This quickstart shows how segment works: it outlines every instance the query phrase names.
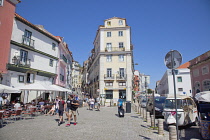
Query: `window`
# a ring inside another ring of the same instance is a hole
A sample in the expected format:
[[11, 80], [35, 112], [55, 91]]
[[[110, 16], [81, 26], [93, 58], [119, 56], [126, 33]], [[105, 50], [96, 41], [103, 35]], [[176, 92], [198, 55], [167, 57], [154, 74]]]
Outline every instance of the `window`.
[[24, 83], [24, 76], [23, 75], [19, 75], [19, 83]]
[[204, 91], [210, 91], [210, 80], [205, 80], [203, 83], [203, 87]]
[[33, 46], [33, 41], [31, 40], [32, 32], [31, 32], [27, 30], [25, 30], [23, 38], [23, 44], [30, 46]]
[[119, 90], [119, 97], [120, 97], [124, 100], [126, 100], [126, 90]]
[[119, 31], [118, 34], [118, 36], [123, 36], [123, 31]]
[[183, 91], [183, 88], [178, 88], [178, 91]]
[[182, 77], [177, 77], [177, 82], [182, 82]]
[[49, 64], [49, 66], [53, 67], [53, 61], [54, 60], [50, 59]]
[[194, 71], [193, 69], [193, 75], [194, 77], [198, 77], [199, 75], [199, 69], [195, 69]]
[[111, 21], [107, 21], [107, 26], [111, 26]]
[[55, 50], [56, 44], [54, 43], [52, 43], [52, 50]]
[[124, 48], [124, 46], [123, 42], [119, 42], [119, 48]]
[[125, 69], [123, 68], [119, 68], [119, 72], [120, 78], [124, 77], [124, 73]]
[[[64, 75], [60, 74], [60, 81], [64, 81]], [[75, 81], [77, 84], [76, 80]]]
[[124, 55], [119, 55], [119, 61], [122, 62], [124, 61]]
[[26, 82], [29, 83], [33, 83], [34, 81], [34, 74], [31, 73], [27, 73], [26, 76]]
[[126, 86], [126, 83], [124, 82], [119, 82], [119, 86]]
[[123, 25], [123, 20], [119, 20], [119, 25]]
[[3, 6], [3, 1], [5, 0], [0, 0], [0, 6]]
[[111, 32], [107, 32], [107, 37], [111, 37]]
[[28, 54], [28, 52], [24, 50], [20, 50], [20, 64], [25, 65], [27, 64]]
[[107, 43], [106, 46], [107, 51], [111, 51], [112, 49], [112, 44], [111, 43]]
[[112, 55], [106, 55], [107, 59], [106, 60], [107, 62], [111, 62], [112, 60]]
[[113, 82], [107, 82], [106, 81], [105, 86], [113, 86]]
[[202, 66], [202, 75], [208, 74], [209, 72], [208, 66], [204, 66], [203, 68]]
[[[63, 68], [60, 68], [60, 81], [64, 81], [64, 73], [65, 73]], [[75, 78], [75, 80], [76, 80], [76, 79]]]
[[112, 77], [112, 69], [111, 68], [107, 68], [107, 77]]
[[113, 90], [107, 90], [106, 93], [106, 99], [113, 99]]

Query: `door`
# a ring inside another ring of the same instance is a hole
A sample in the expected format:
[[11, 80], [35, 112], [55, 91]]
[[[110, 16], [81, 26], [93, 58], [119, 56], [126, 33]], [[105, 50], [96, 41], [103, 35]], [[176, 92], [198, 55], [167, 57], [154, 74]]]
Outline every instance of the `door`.
[[107, 51], [111, 51], [112, 49], [112, 44], [111, 43], [107, 43], [106, 48], [107, 46]]

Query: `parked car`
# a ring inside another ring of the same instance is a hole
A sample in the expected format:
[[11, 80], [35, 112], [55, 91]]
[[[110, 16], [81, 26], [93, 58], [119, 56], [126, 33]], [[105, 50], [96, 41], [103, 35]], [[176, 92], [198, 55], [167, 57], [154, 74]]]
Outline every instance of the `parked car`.
[[[197, 112], [197, 108], [196, 104], [193, 99], [189, 96], [183, 95], [179, 95], [181, 96], [177, 96], [177, 112], [176, 112], [175, 105], [175, 99], [174, 97], [170, 97], [166, 98], [163, 113], [163, 115], [165, 119], [166, 124], [178, 124], [178, 126], [185, 126], [189, 124], [197, 124], [198, 118]], [[176, 114], [177, 113], [177, 123], [176, 120]]]
[[139, 103], [142, 108], [146, 108], [147, 99], [146, 96], [139, 96], [138, 99], [139, 99]]
[[163, 117], [162, 112], [163, 112], [163, 108], [165, 101], [166, 97], [161, 96], [157, 96], [155, 97], [154, 98], [155, 104], [155, 108], [154, 108], [153, 99], [153, 98], [149, 98], [147, 104], [147, 111], [151, 112], [149, 113], [152, 114], [153, 114], [153, 109], [156, 109], [155, 110], [155, 117]]

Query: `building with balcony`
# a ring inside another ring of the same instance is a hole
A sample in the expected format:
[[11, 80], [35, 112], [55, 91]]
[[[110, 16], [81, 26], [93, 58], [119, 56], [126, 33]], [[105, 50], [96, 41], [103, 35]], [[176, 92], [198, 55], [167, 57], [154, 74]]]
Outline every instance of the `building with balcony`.
[[[183, 64], [175, 70], [175, 75], [176, 93], [178, 95], [185, 95], [192, 96], [191, 81], [190, 74], [190, 70], [188, 68], [190, 63], [188, 62], [187, 62]], [[170, 69], [168, 69], [165, 73], [160, 81], [159, 81], [157, 86], [156, 89], [157, 94], [168, 97], [169, 96], [173, 96], [174, 94], [174, 83], [173, 79], [172, 70]]]
[[80, 64], [76, 61], [74, 59], [72, 67], [73, 68], [72, 71], [72, 92], [75, 94], [81, 94], [81, 86], [82, 82], [81, 81], [82, 77], [81, 72], [81, 68]]
[[132, 100], [132, 95], [133, 83], [132, 85], [134, 68], [133, 61], [133, 46], [131, 40], [131, 28], [127, 24], [126, 19], [124, 18], [113, 17], [104, 21], [104, 25], [100, 25], [97, 31], [96, 36], [93, 43], [94, 47], [91, 52], [92, 53], [88, 60], [88, 70], [87, 68], [88, 75], [87, 79], [88, 83], [88, 93], [94, 98], [98, 96], [103, 97], [104, 101], [108, 103], [112, 101], [116, 103], [118, 98], [121, 97], [125, 100], [130, 101]]
[[189, 67], [191, 76], [192, 90], [193, 97], [194, 97], [196, 93], [204, 91], [210, 91], [210, 51], [208, 51], [203, 54], [189, 61], [190, 63]]
[[[24, 18], [17, 14], [14, 14], [13, 28], [12, 33], [10, 44], [10, 49], [9, 60], [7, 64], [7, 68], [8, 72], [5, 79], [3, 81], [5, 85], [9, 85], [15, 87], [19, 87], [24, 85], [33, 83], [38, 82], [48, 85], [52, 85], [57, 75], [57, 71], [59, 56], [59, 47], [60, 40], [56, 37], [45, 30], [43, 27], [37, 26], [31, 23]], [[21, 94], [21, 99], [26, 98], [30, 101], [35, 98], [36, 94]], [[49, 94], [44, 94], [39, 96], [43, 98], [48, 100]]]
[[68, 47], [68, 45], [65, 41], [64, 43], [64, 39], [65, 38], [57, 36], [59, 37], [56, 38], [58, 38], [60, 42], [58, 46], [59, 56], [58, 64], [57, 69], [57, 75], [55, 79], [55, 84], [57, 85], [71, 90], [72, 88], [72, 70], [73, 60], [72, 51], [71, 53]]
[[[10, 42], [12, 34], [13, 24], [14, 15], [16, 7], [16, 3], [17, 4], [21, 1], [17, 0], [0, 0], [0, 84], [7, 84], [2, 80], [6, 81], [5, 78], [6, 78], [7, 70], [6, 64], [7, 64], [9, 60], [10, 46]], [[7, 85], [9, 86], [8, 83]]]

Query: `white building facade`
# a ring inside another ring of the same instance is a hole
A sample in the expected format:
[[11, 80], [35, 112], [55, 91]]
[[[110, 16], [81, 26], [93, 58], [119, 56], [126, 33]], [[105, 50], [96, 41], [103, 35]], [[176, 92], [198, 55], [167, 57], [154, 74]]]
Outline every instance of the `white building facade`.
[[[46, 85], [52, 85], [57, 74], [58, 56], [58, 47], [59, 41], [56, 37], [40, 28], [34, 25], [16, 13], [15, 15], [12, 34], [11, 41], [11, 49], [10, 53], [9, 62], [7, 65], [8, 72], [7, 77], [4, 81], [6, 85], [9, 85], [13, 87], [19, 87], [24, 85], [33, 83], [37, 82], [42, 83]], [[27, 99], [28, 103], [35, 98], [36, 94], [28, 94]], [[22, 96], [27, 95], [27, 94], [21, 94], [21, 99], [27, 98]], [[45, 96], [40, 95], [41, 97], [45, 97]], [[46, 97], [47, 100], [49, 94]], [[15, 100], [14, 98], [10, 100]]]
[[94, 47], [92, 50], [92, 54], [89, 58], [88, 68], [87, 73], [88, 71], [88, 82], [89, 94], [94, 98], [98, 96], [102, 97], [108, 105], [112, 101], [116, 102], [119, 97], [121, 97], [125, 100], [130, 101], [132, 100], [132, 86], [134, 68], [133, 65], [133, 47], [131, 41], [131, 28], [127, 24], [124, 18], [113, 17], [104, 21], [104, 25], [99, 26], [96, 35], [94, 42]]
[[[184, 67], [184, 68], [180, 66], [180, 68], [177, 68], [175, 74], [176, 72], [175, 76], [176, 94], [179, 95], [185, 95], [192, 96], [191, 82], [190, 71], [187, 67]], [[168, 69], [165, 73], [162, 78], [159, 82], [156, 89], [157, 89], [157, 94], [168, 97], [169, 96], [174, 96], [174, 84], [173, 79], [172, 70]]]

